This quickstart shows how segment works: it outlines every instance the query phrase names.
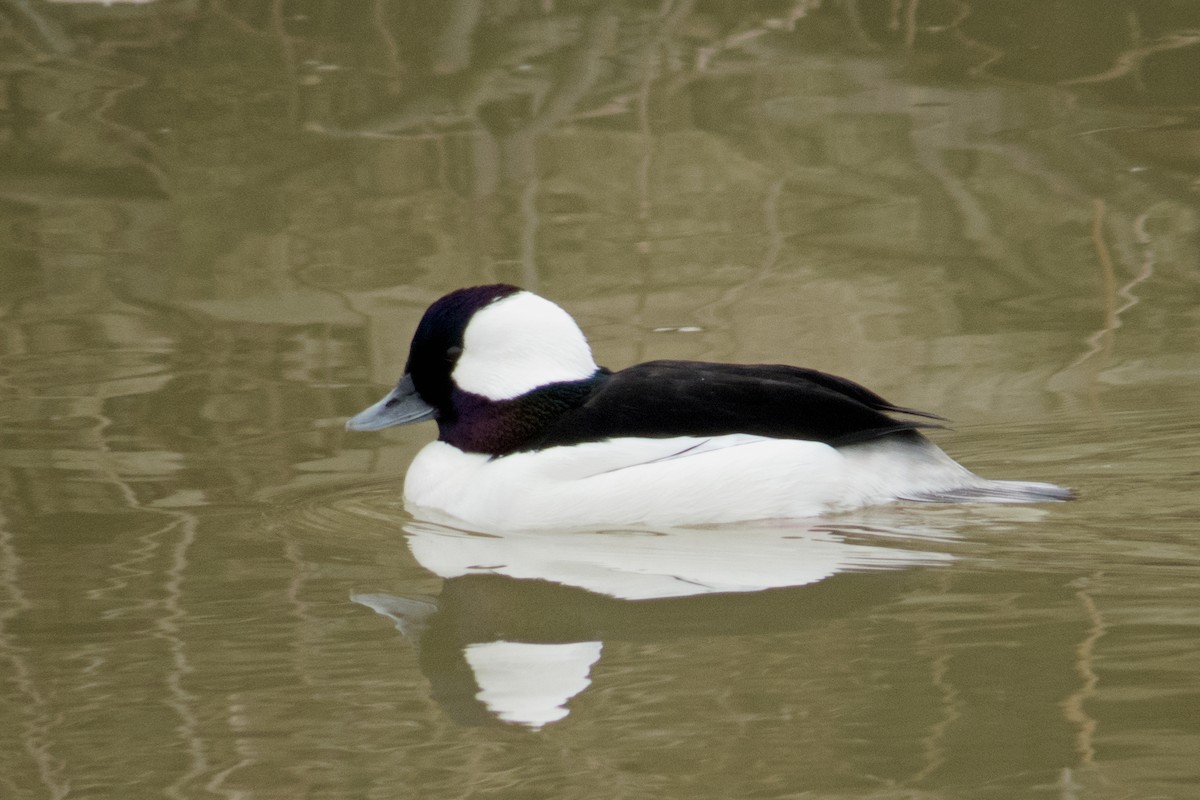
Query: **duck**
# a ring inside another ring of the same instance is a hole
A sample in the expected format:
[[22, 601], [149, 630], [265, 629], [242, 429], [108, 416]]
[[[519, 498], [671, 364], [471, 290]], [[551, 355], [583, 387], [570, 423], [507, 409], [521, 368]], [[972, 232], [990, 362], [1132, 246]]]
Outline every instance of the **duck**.
[[434, 301], [417, 325], [402, 376], [387, 396], [347, 420], [346, 429], [361, 432], [427, 421], [436, 421], [438, 437], [419, 450], [405, 473], [404, 506], [417, 518], [479, 531], [710, 525], [765, 520], [798, 520], [905, 501], [923, 503], [1035, 503], [1072, 500], [1073, 491], [1051, 483], [984, 479], [956, 462], [923, 433], [945, 425], [941, 416], [894, 404], [854, 381], [821, 371], [782, 364], [743, 364], [672, 360], [649, 361], [614, 371], [597, 365], [583, 331], [569, 313], [550, 300], [508, 283], [459, 288]]

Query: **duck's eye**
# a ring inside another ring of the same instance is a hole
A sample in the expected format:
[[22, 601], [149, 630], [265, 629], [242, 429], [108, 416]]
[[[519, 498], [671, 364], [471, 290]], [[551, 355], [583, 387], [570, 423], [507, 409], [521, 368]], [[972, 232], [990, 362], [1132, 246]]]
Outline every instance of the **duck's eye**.
[[456, 362], [462, 353], [462, 347], [456, 346], [452, 346], [447, 349], [446, 354], [446, 358], [447, 362], [452, 363]]

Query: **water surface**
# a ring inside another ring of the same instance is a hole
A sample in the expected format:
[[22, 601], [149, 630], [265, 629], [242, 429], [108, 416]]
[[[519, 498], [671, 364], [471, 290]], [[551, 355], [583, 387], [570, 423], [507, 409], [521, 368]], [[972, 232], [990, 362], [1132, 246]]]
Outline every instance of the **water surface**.
[[[1199, 14], [1187, 4], [1116, 2], [476, 3], [158, 2], [0, 4], [0, 706], [0, 793], [5, 797], [1194, 798], [1200, 780], [1200, 543], [1197, 530], [1200, 389]], [[583, 324], [601, 363], [614, 368], [652, 358], [787, 362], [833, 371], [955, 422], [935, 440], [981, 475], [1067, 483], [1081, 494], [1074, 504], [1012, 508], [898, 506], [821, 519], [688, 531], [555, 532], [484, 538], [412, 520], [399, 501], [400, 477], [431, 428], [347, 435], [341, 423], [396, 380], [420, 312], [451, 287], [514, 281], [561, 302]]]

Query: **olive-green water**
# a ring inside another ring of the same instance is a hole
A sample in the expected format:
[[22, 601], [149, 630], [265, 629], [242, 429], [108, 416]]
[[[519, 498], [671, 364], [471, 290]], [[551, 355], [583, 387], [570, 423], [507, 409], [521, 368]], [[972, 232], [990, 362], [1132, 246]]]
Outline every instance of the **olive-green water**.
[[[3, 0], [0, 24], [0, 798], [1198, 798], [1200, 790], [1200, 4], [1124, 0], [823, 0], [722, 2], [182, 0], [100, 3]], [[708, 529], [473, 536], [412, 520], [399, 498], [403, 471], [433, 426], [347, 435], [341, 423], [396, 381], [422, 309], [450, 288], [503, 280], [538, 290], [575, 314], [607, 367], [661, 357], [802, 364], [854, 378], [896, 402], [952, 418], [933, 438], [981, 475], [1061, 482], [1079, 491], [1076, 503], [1035, 507], [899, 506], [813, 520]]]

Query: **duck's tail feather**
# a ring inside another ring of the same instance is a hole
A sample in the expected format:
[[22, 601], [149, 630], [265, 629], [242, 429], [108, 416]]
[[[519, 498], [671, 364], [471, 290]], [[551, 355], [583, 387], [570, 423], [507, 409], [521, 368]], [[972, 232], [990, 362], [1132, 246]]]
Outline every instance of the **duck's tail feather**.
[[989, 503], [1011, 503], [1059, 502], [1073, 500], [1077, 496], [1073, 490], [1050, 483], [1022, 481], [982, 480], [978, 483], [941, 490], [916, 493], [903, 499], [920, 502]]

